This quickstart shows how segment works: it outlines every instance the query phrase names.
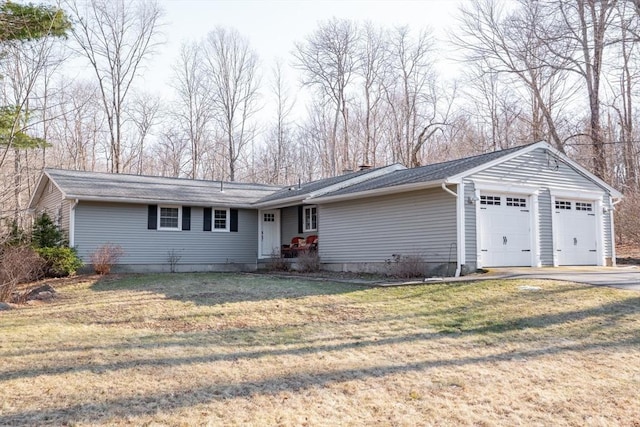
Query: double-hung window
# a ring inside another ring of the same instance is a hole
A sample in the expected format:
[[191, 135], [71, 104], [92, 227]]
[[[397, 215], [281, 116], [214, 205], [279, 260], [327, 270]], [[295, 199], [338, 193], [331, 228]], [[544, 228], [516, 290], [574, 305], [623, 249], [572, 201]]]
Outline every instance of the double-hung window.
[[158, 225], [158, 230], [180, 230], [181, 216], [181, 212], [180, 207], [170, 206], [159, 206]]
[[213, 224], [212, 231], [229, 231], [230, 216], [229, 215], [229, 209], [217, 209], [213, 208]]
[[304, 209], [304, 232], [315, 231], [317, 230], [317, 206], [305, 206]]

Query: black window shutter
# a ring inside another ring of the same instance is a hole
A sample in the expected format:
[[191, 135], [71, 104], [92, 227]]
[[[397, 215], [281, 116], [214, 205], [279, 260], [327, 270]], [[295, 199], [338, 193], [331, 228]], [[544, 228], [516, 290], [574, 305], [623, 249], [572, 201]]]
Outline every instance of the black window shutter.
[[191, 207], [187, 206], [183, 206], [182, 209], [182, 230], [186, 231], [190, 230], [191, 218]]
[[237, 232], [238, 230], [238, 210], [236, 209], [231, 209], [230, 212], [230, 231], [233, 232]]
[[157, 229], [157, 216], [158, 212], [157, 205], [148, 205], [148, 229], [153, 230]]
[[212, 208], [208, 207], [209, 208], [204, 208], [203, 229], [203, 231], [211, 231], [212, 229]]
[[298, 207], [298, 233], [302, 233], [304, 232], [303, 225], [304, 215], [303, 206], [301, 205], [299, 206]]

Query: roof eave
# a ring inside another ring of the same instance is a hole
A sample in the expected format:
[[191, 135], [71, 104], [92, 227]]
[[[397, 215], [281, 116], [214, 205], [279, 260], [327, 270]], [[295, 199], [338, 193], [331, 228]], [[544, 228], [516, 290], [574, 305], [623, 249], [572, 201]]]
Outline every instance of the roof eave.
[[303, 193], [305, 194], [293, 196], [281, 199], [274, 200], [263, 202], [256, 202], [251, 205], [254, 208], [260, 209], [267, 208], [277, 208], [286, 207], [299, 204], [303, 202], [308, 197], [308, 193]]
[[318, 204], [365, 198], [398, 193], [438, 187], [445, 183], [451, 183], [446, 179], [442, 179], [440, 180], [422, 182], [392, 186], [369, 190], [332, 196], [328, 196], [306, 199], [305, 202]]
[[138, 204], [179, 205], [198, 207], [208, 207], [212, 206], [230, 208], [256, 209], [250, 202], [246, 203], [213, 202], [209, 201], [201, 202], [196, 202], [181, 200], [166, 200], [154, 199], [132, 198], [120, 198], [78, 195], [69, 194], [64, 198], [68, 200], [75, 200], [89, 202], [118, 203]]
[[28, 209], [35, 209], [35, 205], [42, 195], [46, 182], [45, 178], [52, 182], [55, 187], [59, 190], [63, 197], [63, 200], [65, 197], [65, 193], [62, 189], [49, 174], [45, 168], [41, 174], [35, 188], [36, 188], [31, 197], [27, 206]]
[[571, 159], [566, 155], [562, 153], [545, 141], [538, 141], [538, 142], [527, 146], [514, 152], [478, 166], [447, 178], [447, 182], [459, 182], [463, 179], [469, 176], [499, 164], [517, 157], [523, 154], [531, 152], [539, 148], [543, 148], [549, 151], [553, 154], [561, 159], [579, 172], [595, 182], [602, 187], [607, 190], [614, 199], [619, 199], [624, 196], [617, 190]]

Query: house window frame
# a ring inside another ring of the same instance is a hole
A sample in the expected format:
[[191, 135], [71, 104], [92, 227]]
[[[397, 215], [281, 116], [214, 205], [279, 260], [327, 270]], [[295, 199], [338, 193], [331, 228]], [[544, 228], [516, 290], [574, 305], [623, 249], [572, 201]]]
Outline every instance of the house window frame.
[[[230, 208], [220, 208], [212, 207], [211, 220], [211, 232], [230, 232]], [[220, 212], [225, 211], [225, 228], [220, 228], [216, 227], [216, 212]]]
[[[303, 206], [303, 232], [312, 232], [317, 231], [318, 219], [318, 212], [317, 205]], [[313, 219], [315, 216], [315, 224], [313, 224]], [[306, 220], [309, 219], [309, 221]]]
[[[182, 227], [182, 206], [174, 205], [158, 205], [157, 212], [157, 230], [162, 231], [181, 231]], [[163, 227], [161, 224], [162, 215], [161, 214], [163, 208], [166, 209], [177, 209], [178, 213], [177, 223], [176, 227]]]

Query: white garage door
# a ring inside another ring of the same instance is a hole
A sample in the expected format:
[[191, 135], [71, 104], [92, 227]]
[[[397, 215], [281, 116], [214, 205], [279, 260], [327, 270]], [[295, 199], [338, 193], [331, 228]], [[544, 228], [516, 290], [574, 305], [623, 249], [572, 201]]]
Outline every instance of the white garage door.
[[554, 232], [558, 265], [598, 265], [597, 246], [597, 227], [594, 203], [581, 201], [556, 199], [555, 204], [555, 211]]
[[482, 194], [480, 198], [480, 216], [479, 227], [482, 265], [488, 267], [511, 266], [528, 266], [532, 265], [531, 256], [531, 215], [528, 197], [499, 194]]

